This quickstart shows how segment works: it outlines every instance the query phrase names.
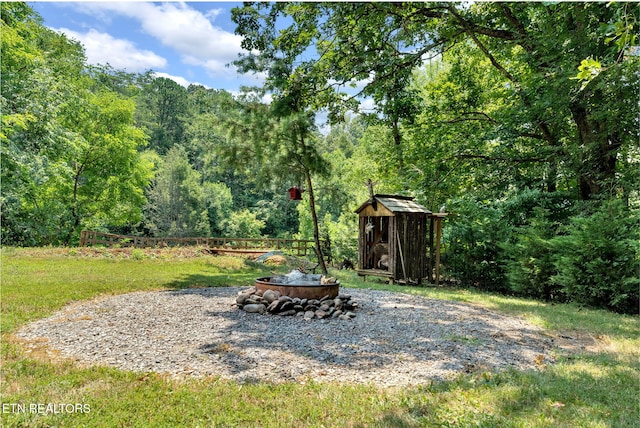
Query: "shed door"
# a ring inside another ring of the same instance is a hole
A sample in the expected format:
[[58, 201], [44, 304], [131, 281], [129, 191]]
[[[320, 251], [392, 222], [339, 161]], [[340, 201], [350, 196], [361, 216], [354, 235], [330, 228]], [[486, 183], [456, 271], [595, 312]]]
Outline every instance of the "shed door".
[[389, 217], [370, 216], [362, 217], [364, 223], [362, 226], [364, 235], [362, 253], [362, 269], [368, 269], [390, 270], [391, 265], [389, 252]]

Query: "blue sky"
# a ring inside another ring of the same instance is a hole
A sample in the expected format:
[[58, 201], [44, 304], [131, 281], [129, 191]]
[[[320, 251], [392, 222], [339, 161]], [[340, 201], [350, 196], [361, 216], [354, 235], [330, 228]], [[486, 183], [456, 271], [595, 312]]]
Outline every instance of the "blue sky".
[[241, 38], [234, 34], [235, 25], [231, 20], [231, 9], [242, 4], [227, 2], [172, 2], [160, 3], [129, 1], [106, 2], [29, 2], [30, 6], [43, 18], [45, 26], [81, 42], [85, 48], [87, 59], [90, 64], [108, 64], [117, 69], [132, 72], [142, 72], [152, 69], [160, 76], [169, 77], [184, 86], [193, 83], [216, 89], [224, 89], [234, 93], [243, 85], [261, 85], [261, 76], [239, 74], [230, 63], [237, 58], [241, 50]]

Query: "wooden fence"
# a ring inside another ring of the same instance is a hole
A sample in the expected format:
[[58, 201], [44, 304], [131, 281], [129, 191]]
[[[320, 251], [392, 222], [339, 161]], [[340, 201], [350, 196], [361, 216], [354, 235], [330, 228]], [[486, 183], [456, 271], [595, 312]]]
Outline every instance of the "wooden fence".
[[314, 241], [310, 240], [303, 240], [268, 238], [260, 238], [198, 237], [184, 238], [166, 237], [162, 238], [154, 237], [131, 236], [83, 230], [80, 237], [80, 247], [96, 245], [108, 247], [119, 246], [117, 247], [156, 248], [182, 246], [205, 246], [215, 251], [226, 252], [251, 253], [262, 253], [272, 250], [282, 250], [293, 253], [299, 256], [305, 256], [313, 249]]

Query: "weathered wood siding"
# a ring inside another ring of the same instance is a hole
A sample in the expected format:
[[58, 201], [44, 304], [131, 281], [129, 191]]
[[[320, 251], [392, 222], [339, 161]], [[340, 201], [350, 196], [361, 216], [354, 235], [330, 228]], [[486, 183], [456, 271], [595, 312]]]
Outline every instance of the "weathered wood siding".
[[[428, 246], [427, 236], [428, 230], [427, 220], [431, 212], [424, 207], [414, 202], [412, 198], [404, 196], [384, 195], [374, 195], [370, 200], [362, 204], [356, 211], [359, 216], [359, 248], [358, 269], [360, 274], [385, 277], [389, 277], [396, 281], [405, 281], [419, 283], [427, 276]], [[388, 270], [379, 269], [371, 255], [373, 249], [381, 236], [387, 246], [389, 261], [389, 266]], [[370, 221], [375, 226], [374, 230], [367, 235], [367, 225]], [[383, 231], [378, 230], [382, 224]]]
[[367, 220], [365, 216], [360, 216], [359, 219], [358, 249], [358, 270], [362, 270], [365, 269], [365, 265], [367, 257], [366, 232], [365, 232], [366, 224]]
[[394, 241], [395, 240], [393, 261], [395, 274], [393, 279], [400, 280], [405, 280], [405, 273], [407, 280], [414, 282], [421, 282], [426, 276], [427, 252], [427, 219], [425, 215], [421, 214], [406, 214], [404, 213], [395, 215]]

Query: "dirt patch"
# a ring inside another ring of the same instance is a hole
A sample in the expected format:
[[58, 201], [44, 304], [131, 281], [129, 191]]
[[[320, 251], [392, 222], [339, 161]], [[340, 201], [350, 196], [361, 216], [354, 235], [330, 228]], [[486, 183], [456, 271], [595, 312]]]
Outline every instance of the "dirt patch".
[[552, 335], [558, 347], [571, 353], [579, 353], [584, 352], [595, 353], [600, 352], [606, 349], [610, 342], [606, 336], [597, 336], [581, 331], [563, 331]]
[[282, 266], [288, 263], [286, 257], [279, 255], [274, 255], [265, 259], [264, 264], [270, 266]]

